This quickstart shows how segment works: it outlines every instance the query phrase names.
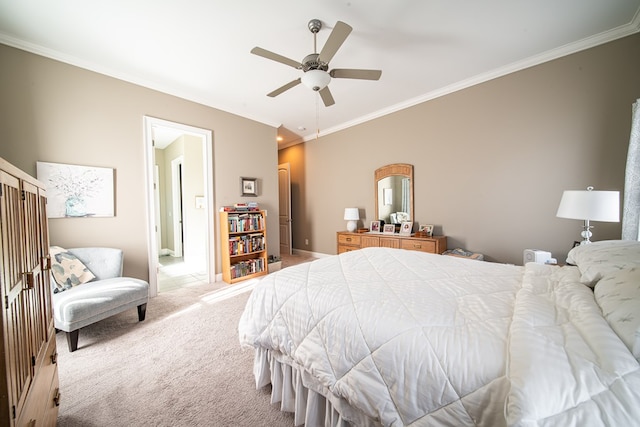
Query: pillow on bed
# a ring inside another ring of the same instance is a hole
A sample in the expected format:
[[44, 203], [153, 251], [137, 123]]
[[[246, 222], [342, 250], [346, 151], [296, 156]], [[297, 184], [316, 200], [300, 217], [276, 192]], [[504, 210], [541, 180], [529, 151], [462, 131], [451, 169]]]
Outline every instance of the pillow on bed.
[[577, 246], [570, 251], [568, 255], [567, 262], [571, 264], [577, 265], [581, 273], [581, 282], [592, 287], [603, 277], [611, 273], [621, 270], [636, 267], [640, 267], [640, 242], [636, 241], [610, 240], [595, 242], [590, 244]]
[[614, 272], [602, 278], [597, 284], [594, 290], [595, 298], [609, 324], [627, 346], [636, 358], [640, 360], [640, 268], [632, 268]]
[[73, 287], [93, 280], [95, 276], [79, 259], [69, 252], [62, 248], [57, 246], [49, 247], [52, 264], [51, 269], [55, 284], [52, 292], [56, 293], [64, 291]]

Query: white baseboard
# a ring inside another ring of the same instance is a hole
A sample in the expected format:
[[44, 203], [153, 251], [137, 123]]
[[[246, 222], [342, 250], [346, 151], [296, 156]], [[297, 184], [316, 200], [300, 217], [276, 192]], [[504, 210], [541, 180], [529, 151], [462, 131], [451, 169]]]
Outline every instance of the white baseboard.
[[309, 251], [294, 248], [292, 251], [294, 254], [311, 256], [317, 258], [321, 258], [331, 256], [330, 254], [327, 254]]

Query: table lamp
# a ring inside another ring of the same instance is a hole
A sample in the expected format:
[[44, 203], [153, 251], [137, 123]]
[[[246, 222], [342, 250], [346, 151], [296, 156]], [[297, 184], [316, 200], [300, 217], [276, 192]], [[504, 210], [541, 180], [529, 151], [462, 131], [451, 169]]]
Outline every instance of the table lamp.
[[615, 222], [619, 222], [619, 191], [594, 191], [594, 187], [589, 186], [586, 191], [564, 191], [557, 213], [557, 217], [584, 220], [583, 231], [580, 233], [583, 239], [579, 244], [586, 244], [591, 243], [590, 239], [592, 235], [590, 221]]
[[345, 208], [344, 216], [344, 220], [347, 220], [347, 229], [349, 232], [353, 232], [356, 230], [357, 226], [357, 222], [359, 219], [359, 212], [358, 208]]

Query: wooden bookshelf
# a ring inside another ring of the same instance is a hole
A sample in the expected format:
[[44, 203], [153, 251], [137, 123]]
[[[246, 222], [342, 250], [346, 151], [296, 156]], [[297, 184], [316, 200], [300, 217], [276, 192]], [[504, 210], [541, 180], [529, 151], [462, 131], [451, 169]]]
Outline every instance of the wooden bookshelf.
[[222, 271], [223, 280], [230, 284], [268, 274], [266, 219], [265, 211], [220, 211], [220, 224]]

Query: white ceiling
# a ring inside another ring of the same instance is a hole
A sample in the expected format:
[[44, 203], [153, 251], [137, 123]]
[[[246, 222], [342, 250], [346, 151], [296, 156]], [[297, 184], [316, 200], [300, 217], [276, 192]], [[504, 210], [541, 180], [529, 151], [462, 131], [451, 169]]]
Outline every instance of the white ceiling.
[[[339, 130], [468, 86], [640, 31], [640, 0], [496, 0], [474, 1], [448, 0], [306, 0], [163, 0], [120, 0], [98, 1], [76, 0], [0, 0], [0, 42], [91, 70], [184, 98], [277, 127], [284, 140], [281, 146], [312, 138]], [[301, 84], [272, 99], [266, 94], [301, 75], [303, 71], [251, 54], [249, 50], [257, 46], [298, 61], [313, 51], [313, 36], [306, 26], [313, 17], [323, 21], [323, 28], [318, 35], [318, 52], [338, 19], [353, 27], [353, 31], [331, 61], [330, 68], [382, 69], [380, 81], [333, 79], [329, 86], [337, 104], [325, 108], [316, 93]]]

